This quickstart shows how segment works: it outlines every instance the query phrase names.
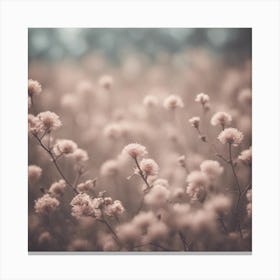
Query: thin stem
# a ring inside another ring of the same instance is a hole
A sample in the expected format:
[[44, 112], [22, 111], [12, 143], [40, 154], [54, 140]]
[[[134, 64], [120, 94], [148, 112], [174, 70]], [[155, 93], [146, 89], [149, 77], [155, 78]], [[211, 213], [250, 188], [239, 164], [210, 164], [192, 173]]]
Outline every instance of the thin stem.
[[241, 229], [239, 214], [239, 207], [241, 199], [242, 192], [241, 191], [241, 186], [238, 179], [235, 168], [233, 163], [232, 154], [232, 144], [229, 143], [228, 148], [229, 146], [229, 163], [231, 167], [232, 171], [233, 174], [235, 179], [238, 192], [237, 202], [236, 203], [235, 210], [236, 220], [238, 228], [240, 235], [241, 238], [243, 238], [242, 232]]
[[151, 187], [148, 182], [146, 177], [145, 177], [143, 172], [142, 169], [141, 169], [136, 157], [134, 157], [134, 160], [138, 169], [139, 173], [139, 174], [145, 183], [148, 189], [152, 188]]
[[181, 241], [182, 241], [183, 247], [184, 247], [184, 251], [188, 251], [188, 245], [182, 232], [179, 231], [178, 233]]
[[60, 175], [64, 180], [69, 187], [77, 194], [78, 194], [78, 191], [72, 185], [65, 176], [59, 166], [54, 155], [53, 154], [51, 150], [44, 145], [39, 137], [35, 134], [32, 135], [36, 138], [42, 148], [48, 153], [52, 160], [57, 170]]
[[229, 161], [228, 161], [231, 167], [236, 183], [239, 195], [239, 199], [240, 199], [241, 193], [241, 187], [237, 176], [233, 162], [232, 155], [232, 146], [229, 142]]
[[106, 226], [113, 235], [115, 239], [115, 240], [121, 248], [122, 244], [116, 233], [111, 226], [105, 219], [105, 218], [102, 219], [97, 219], [98, 221], [106, 225]]
[[228, 232], [228, 230], [225, 224], [222, 216], [221, 215], [218, 219], [220, 222], [223, 229], [226, 235]]

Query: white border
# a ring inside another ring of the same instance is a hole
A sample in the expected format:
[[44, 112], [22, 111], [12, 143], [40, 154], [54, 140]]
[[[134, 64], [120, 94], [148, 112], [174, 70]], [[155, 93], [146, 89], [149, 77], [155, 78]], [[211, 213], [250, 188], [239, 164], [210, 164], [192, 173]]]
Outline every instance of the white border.
[[[0, 275], [2, 279], [133, 279], [265, 279], [280, 279], [279, 264], [279, 164], [279, 49], [279, 1], [273, 1], [140, 1], [101, 1], [21, 1], [1, 1], [1, 160], [1, 244]], [[254, 184], [253, 213], [253, 254], [240, 256], [232, 255], [150, 256], [138, 256], [64, 255], [27, 255], [27, 210], [26, 173], [27, 159], [26, 98], [25, 93], [27, 74], [27, 27], [101, 27], [253, 27], [253, 136], [254, 165], [253, 180]]]

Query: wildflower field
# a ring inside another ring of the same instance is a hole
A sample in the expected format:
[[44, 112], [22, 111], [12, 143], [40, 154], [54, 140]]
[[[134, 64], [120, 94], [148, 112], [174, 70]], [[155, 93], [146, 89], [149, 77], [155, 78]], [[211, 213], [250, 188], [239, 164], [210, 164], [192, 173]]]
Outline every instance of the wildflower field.
[[172, 252], [251, 251], [252, 243], [251, 219], [252, 211], [252, 130], [251, 55], [229, 59], [226, 52], [223, 56], [212, 52], [204, 46], [198, 45], [185, 49], [181, 42], [181, 48], [173, 52], [161, 51], [152, 56], [146, 51], [134, 51], [124, 52], [117, 62], [105, 53], [90, 51], [78, 57], [54, 60], [43, 58], [30, 59], [28, 73], [28, 179], [28, 239], [29, 251], [63, 251]]

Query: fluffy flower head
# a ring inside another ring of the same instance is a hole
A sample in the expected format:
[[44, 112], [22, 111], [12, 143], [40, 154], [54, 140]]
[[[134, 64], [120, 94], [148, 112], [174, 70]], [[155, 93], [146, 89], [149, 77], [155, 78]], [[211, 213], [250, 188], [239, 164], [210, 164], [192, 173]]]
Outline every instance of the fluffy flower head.
[[230, 144], [234, 146], [238, 146], [242, 141], [244, 137], [243, 133], [238, 130], [235, 128], [226, 128], [219, 134], [218, 139], [222, 144]]
[[218, 161], [210, 160], [206, 160], [202, 162], [200, 166], [201, 171], [208, 176], [209, 179], [214, 180], [223, 173], [224, 168], [222, 167]]
[[133, 158], [142, 157], [147, 154], [146, 147], [143, 146], [137, 143], [132, 143], [123, 148], [123, 153], [130, 155]]
[[239, 156], [238, 155], [238, 159], [242, 161], [243, 163], [247, 165], [251, 165], [252, 163], [252, 151], [251, 146], [249, 149], [243, 150]]
[[228, 113], [224, 112], [218, 112], [214, 114], [211, 119], [211, 123], [213, 126], [222, 125], [220, 126], [224, 127], [230, 124], [232, 120], [231, 114], [230, 116]]
[[50, 132], [55, 130], [62, 126], [62, 124], [59, 118], [59, 116], [54, 113], [49, 111], [45, 111], [38, 114], [37, 117], [40, 122], [40, 130]]
[[35, 201], [35, 212], [41, 214], [48, 214], [54, 211], [59, 205], [59, 201], [55, 198], [52, 197], [48, 194], [46, 194], [42, 196], [42, 197]]
[[168, 110], [173, 110], [177, 108], [183, 108], [184, 106], [183, 102], [181, 98], [182, 97], [180, 97], [176, 95], [171, 95], [169, 96], [165, 99], [163, 104], [164, 108], [166, 108]]
[[56, 155], [64, 154], [67, 155], [72, 154], [76, 151], [77, 147], [77, 145], [74, 141], [66, 139], [58, 139], [56, 145], [55, 143], [54, 150]]
[[42, 91], [42, 89], [41, 84], [37, 81], [30, 79], [28, 81], [28, 94], [31, 98], [32, 97], [36, 95], [39, 95]]
[[200, 104], [204, 105], [210, 101], [210, 99], [208, 95], [204, 93], [201, 93], [197, 94], [197, 95], [195, 99], [195, 102], [202, 103]]
[[64, 180], [59, 180], [58, 182], [54, 182], [50, 187], [49, 189], [49, 193], [53, 196], [59, 196], [63, 195], [64, 192], [66, 187], [66, 184]]
[[200, 121], [200, 117], [193, 117], [189, 119], [189, 123], [190, 123], [192, 127], [197, 128], [199, 128]]
[[97, 205], [93, 199], [88, 195], [84, 193], [80, 193], [73, 198], [70, 204], [72, 207], [72, 216], [77, 217], [75, 218], [88, 217], [90, 216], [95, 217]]
[[39, 166], [33, 165], [29, 165], [28, 168], [28, 181], [29, 183], [33, 183], [37, 182], [40, 178], [42, 174], [42, 170]]
[[143, 159], [140, 163], [140, 167], [142, 171], [147, 175], [145, 176], [153, 176], [158, 175], [159, 169], [159, 167], [157, 163], [152, 159]]

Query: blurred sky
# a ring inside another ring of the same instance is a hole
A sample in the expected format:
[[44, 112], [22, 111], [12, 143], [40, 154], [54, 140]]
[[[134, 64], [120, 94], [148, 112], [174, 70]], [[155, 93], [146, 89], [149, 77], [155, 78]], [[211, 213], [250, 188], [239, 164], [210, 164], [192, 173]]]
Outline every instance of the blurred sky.
[[78, 28], [74, 29], [64, 28], [30, 28], [28, 35], [28, 53], [29, 61], [36, 59], [45, 59], [53, 61], [69, 58], [79, 58], [91, 52], [97, 52], [102, 54], [112, 62], [117, 62], [125, 55], [129, 53], [139, 53], [147, 55], [153, 58], [162, 52], [173, 54], [190, 49], [197, 48], [204, 48], [218, 55], [229, 57], [237, 61], [241, 61], [246, 58], [251, 58], [251, 28], [144, 28]]

